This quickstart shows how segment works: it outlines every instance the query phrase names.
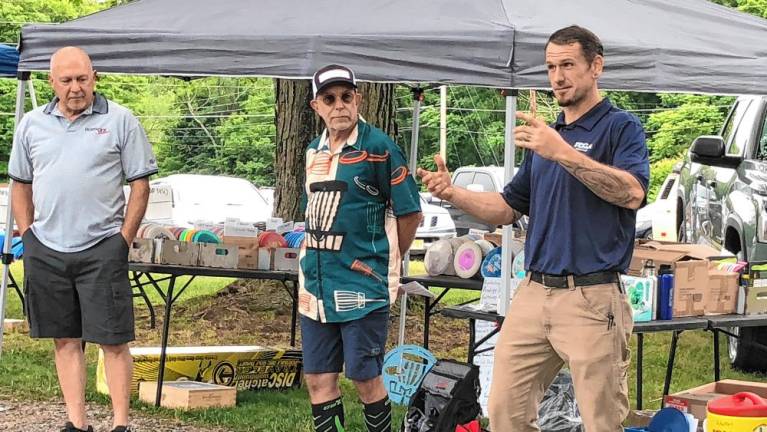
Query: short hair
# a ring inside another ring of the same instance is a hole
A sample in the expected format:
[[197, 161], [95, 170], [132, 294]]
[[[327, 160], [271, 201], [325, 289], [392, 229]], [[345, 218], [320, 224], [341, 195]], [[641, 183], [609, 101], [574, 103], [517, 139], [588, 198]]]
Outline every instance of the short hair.
[[551, 43], [558, 45], [567, 45], [575, 43], [580, 43], [584, 56], [589, 63], [592, 63], [594, 59], [597, 55], [604, 56], [603, 51], [603, 46], [599, 38], [594, 33], [587, 29], [576, 25], [572, 25], [555, 31], [549, 38], [544, 49]]

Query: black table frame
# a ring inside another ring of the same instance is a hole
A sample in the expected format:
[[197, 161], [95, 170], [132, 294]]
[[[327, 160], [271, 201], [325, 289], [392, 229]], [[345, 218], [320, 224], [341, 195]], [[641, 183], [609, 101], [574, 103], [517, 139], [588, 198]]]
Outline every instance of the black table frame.
[[[418, 275], [402, 277], [401, 281], [402, 284], [414, 281], [419, 283], [427, 288], [433, 287], [445, 289], [434, 299], [424, 296], [424, 316], [423, 347], [428, 350], [429, 344], [430, 320], [432, 316], [441, 313], [436, 307], [451, 289], [460, 289], [481, 292], [483, 284], [483, 281], [479, 279], [463, 279], [456, 276], [437, 276]], [[479, 297], [460, 304], [460, 306], [476, 302]]]
[[[723, 333], [728, 336], [737, 337], [728, 330], [734, 327], [746, 327], [767, 326], [767, 316], [743, 315], [728, 314], [708, 316], [678, 318], [666, 321], [639, 322], [634, 324], [633, 333], [637, 334], [637, 371], [636, 394], [636, 410], [642, 410], [643, 356], [644, 333], [671, 331], [672, 335], [663, 390], [664, 397], [669, 393], [679, 336], [686, 330], [700, 330], [711, 331], [713, 335], [713, 358], [714, 381], [720, 381], [719, 334]], [[447, 317], [469, 320], [470, 332], [468, 363], [473, 363], [474, 355], [492, 350], [494, 346], [478, 350], [480, 346], [500, 331], [504, 317], [495, 313], [484, 312], [460, 306], [444, 308], [441, 313]], [[479, 340], [475, 340], [476, 320], [495, 322], [498, 326], [487, 335]], [[748, 342], [760, 349], [767, 353], [767, 346], [758, 343]]]
[[[165, 307], [163, 324], [155, 406], [160, 406], [164, 376], [164, 371], [172, 306], [193, 280], [196, 276], [215, 277], [225, 277], [251, 279], [272, 280], [279, 281], [291, 297], [292, 304], [291, 315], [291, 346], [295, 346], [297, 320], [298, 276], [297, 272], [233, 269], [225, 269], [190, 266], [177, 266], [154, 264], [129, 263], [129, 270], [131, 274], [131, 284], [138, 284], [142, 293], [143, 287], [148, 284], [154, 288], [163, 300]], [[177, 278], [183, 276], [192, 276], [189, 280], [174, 294]], [[167, 290], [164, 292], [158, 283], [164, 281], [168, 281]], [[154, 313], [150, 308], [150, 315], [154, 326]], [[163, 274], [168, 276], [156, 278], [152, 274]], [[141, 276], [145, 277], [148, 282], [141, 284]], [[292, 290], [287, 287], [289, 281], [292, 286]]]

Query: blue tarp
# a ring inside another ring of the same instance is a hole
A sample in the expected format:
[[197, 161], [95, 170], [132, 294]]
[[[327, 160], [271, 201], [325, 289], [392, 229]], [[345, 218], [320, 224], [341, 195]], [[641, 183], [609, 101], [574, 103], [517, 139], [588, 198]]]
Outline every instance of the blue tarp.
[[17, 68], [19, 60], [19, 54], [16, 48], [8, 45], [0, 44], [0, 76], [7, 77], [16, 77], [17, 73]]

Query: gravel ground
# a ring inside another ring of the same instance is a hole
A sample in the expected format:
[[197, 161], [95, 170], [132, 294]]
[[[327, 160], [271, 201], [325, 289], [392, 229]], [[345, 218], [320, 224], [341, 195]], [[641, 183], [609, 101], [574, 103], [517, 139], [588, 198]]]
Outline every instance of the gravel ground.
[[[65, 408], [63, 402], [51, 401], [24, 401], [0, 399], [0, 430], [4, 431], [39, 432], [58, 432], [67, 420]], [[143, 416], [139, 413], [133, 412], [131, 423], [132, 430], [138, 432], [160, 431], [165, 432], [223, 432], [227, 429], [185, 425], [178, 420]], [[111, 412], [107, 407], [96, 404], [88, 404], [88, 410], [89, 418], [95, 432], [107, 432], [111, 430]]]

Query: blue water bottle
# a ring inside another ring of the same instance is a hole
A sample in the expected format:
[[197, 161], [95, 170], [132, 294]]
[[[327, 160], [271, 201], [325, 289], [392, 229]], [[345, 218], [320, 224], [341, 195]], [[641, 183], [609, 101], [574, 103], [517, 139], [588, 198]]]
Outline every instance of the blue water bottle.
[[673, 317], [673, 293], [674, 283], [673, 274], [664, 273], [658, 276], [659, 281], [658, 285], [659, 289], [658, 296], [658, 319], [663, 320], [671, 320]]

